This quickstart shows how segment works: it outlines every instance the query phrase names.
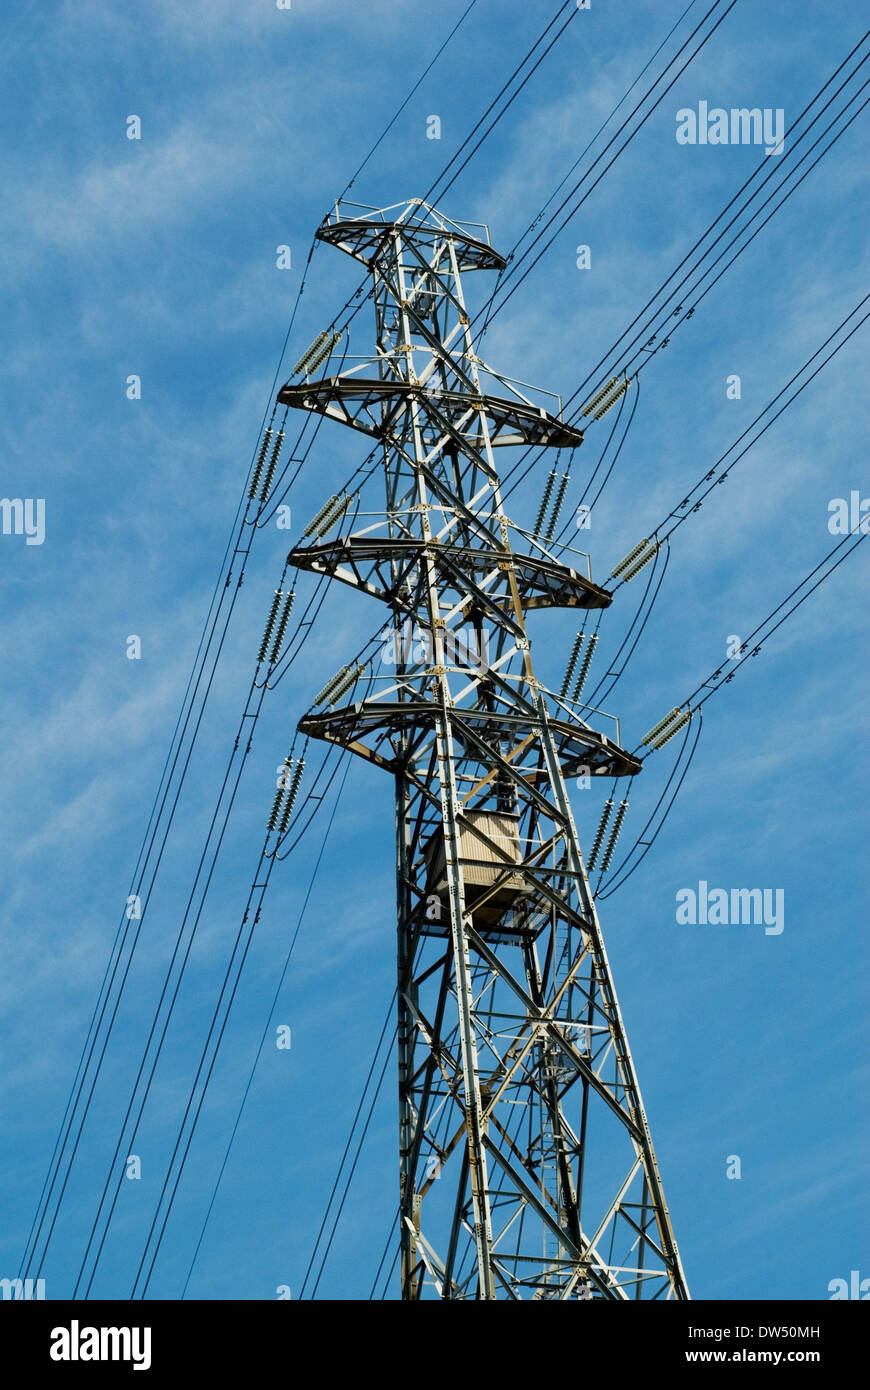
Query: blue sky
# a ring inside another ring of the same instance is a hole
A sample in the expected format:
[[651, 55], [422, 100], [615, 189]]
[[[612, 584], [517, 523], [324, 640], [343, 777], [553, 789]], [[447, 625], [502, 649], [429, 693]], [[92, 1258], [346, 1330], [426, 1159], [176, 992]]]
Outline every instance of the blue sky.
[[[228, 536], [314, 229], [463, 10], [466, 2], [295, 0], [289, 12], [261, 0], [19, 6], [3, 18], [3, 439], [1, 496], [45, 499], [45, 543], [1, 534], [3, 687], [0, 1155], [0, 1276], [14, 1275], [43, 1181]], [[696, 757], [664, 830], [640, 868], [602, 907], [602, 922], [687, 1276], [695, 1298], [824, 1299], [831, 1279], [870, 1274], [860, 1098], [866, 1074], [865, 897], [858, 888], [866, 853], [867, 553], [863, 546], [708, 706]], [[292, 1050], [265, 1049], [187, 1294], [200, 1298], [272, 1298], [281, 1284], [297, 1295], [395, 981], [392, 786], [368, 767], [352, 764], [274, 1019], [292, 1027]], [[506, 373], [568, 396], [758, 164], [758, 147], [677, 144], [675, 112], [697, 106], [784, 108], [786, 128], [863, 34], [861, 6], [741, 0], [487, 332], [485, 358]], [[645, 371], [636, 418], [585, 537], [597, 579], [656, 524], [863, 296], [867, 278], [860, 117]], [[831, 498], [870, 495], [862, 396], [867, 334], [857, 334], [675, 538], [664, 587], [629, 668], [608, 700], [628, 747], [724, 660], [727, 636], [747, 633], [836, 542], [827, 527]], [[278, 764], [316, 690], [384, 621], [375, 603], [336, 585], [301, 661], [266, 700], [136, 1147], [143, 1179], [124, 1183], [93, 1287], [94, 1296], [128, 1298], [210, 1010], [258, 856]], [[50, 1298], [69, 1296], [233, 738], [289, 534], [267, 527], [256, 539], [94, 1103], [42, 1271]], [[488, 223], [496, 248], [509, 250], [683, 10], [683, 3], [611, 5], [591, 0], [447, 195], [445, 213]], [[481, 0], [355, 185], [352, 196], [382, 206], [425, 192], [557, 6]], [[326, 814], [273, 878], [148, 1296], [178, 1298], [321, 840]], [[317, 1297], [367, 1297], [396, 1205], [396, 1105], [390, 1067]], [[785, 931], [676, 924], [675, 894], [699, 883], [784, 890]], [[350, 260], [324, 245], [316, 252], [285, 362], [285, 373], [360, 280]], [[291, 495], [295, 534], [365, 454], [365, 440], [328, 423]], [[577, 624], [570, 615], [540, 614], [532, 630], [538, 675], [556, 686]], [[638, 834], [674, 760], [674, 741], [635, 779], [625, 834]], [[637, 582], [620, 595], [602, 623], [601, 672], [635, 613]], [[511, 511], [530, 525], [550, 461], [543, 457]], [[588, 844], [604, 795], [575, 793], [580, 835]], [[590, 434], [572, 469], [581, 486], [600, 447]], [[372, 324], [364, 309], [354, 322], [352, 351], [368, 350]], [[481, 273], [464, 286], [476, 309], [493, 282]], [[128, 635], [142, 637], [142, 660], [126, 659]], [[726, 399], [726, 377], [741, 375], [741, 400]], [[141, 117], [142, 140], [126, 139], [128, 115]], [[425, 138], [429, 115], [441, 116], [441, 141]], [[741, 1156], [741, 1179], [725, 1178], [727, 1156]], [[591, 247], [591, 269], [576, 268], [577, 245]], [[287, 244], [293, 268], [278, 270], [275, 248]], [[129, 375], [141, 377], [141, 400], [126, 399]]]

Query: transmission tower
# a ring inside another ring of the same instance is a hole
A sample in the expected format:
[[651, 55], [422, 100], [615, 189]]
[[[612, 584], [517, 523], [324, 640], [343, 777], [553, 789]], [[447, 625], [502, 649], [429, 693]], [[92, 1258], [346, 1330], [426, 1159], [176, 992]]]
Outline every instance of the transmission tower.
[[394, 776], [396, 796], [401, 1289], [403, 1299], [687, 1299], [688, 1294], [632, 1059], [566, 789], [566, 777], [632, 777], [642, 764], [597, 726], [606, 718], [546, 689], [534, 676], [525, 616], [541, 608], [602, 609], [612, 596], [583, 573], [555, 561], [544, 539], [518, 527], [504, 514], [494, 456], [496, 446], [577, 447], [583, 433], [562, 421], [559, 399], [498, 375], [475, 355], [462, 284], [463, 272], [503, 268], [484, 225], [452, 221], [420, 199], [381, 210], [339, 201], [316, 234], [372, 271], [377, 351], [318, 381], [311, 375], [338, 335], [324, 335], [277, 397], [283, 405], [319, 413], [370, 435], [383, 455], [387, 507], [346, 536], [326, 540], [329, 518], [347, 510], [340, 498], [288, 562], [377, 596], [388, 608], [379, 669], [366, 699], [341, 705], [354, 670], [343, 670], [299, 723], [300, 732], [343, 746]]

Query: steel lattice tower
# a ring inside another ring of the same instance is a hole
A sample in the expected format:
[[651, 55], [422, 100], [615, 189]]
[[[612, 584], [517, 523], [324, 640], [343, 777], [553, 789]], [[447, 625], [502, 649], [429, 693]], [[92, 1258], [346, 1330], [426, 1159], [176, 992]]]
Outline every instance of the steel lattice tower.
[[395, 777], [397, 820], [398, 1004], [401, 1277], [403, 1298], [687, 1299], [688, 1293], [566, 788], [572, 775], [632, 776], [642, 764], [598, 729], [598, 714], [553, 695], [535, 678], [525, 620], [529, 610], [554, 607], [603, 609], [612, 596], [510, 521], [503, 511], [493, 449], [501, 445], [577, 447], [584, 436], [538, 403], [535, 391], [498, 375], [475, 355], [461, 281], [465, 271], [503, 268], [484, 225], [453, 222], [419, 199], [384, 210], [339, 202], [316, 235], [366, 264], [373, 276], [377, 353], [332, 376], [284, 385], [278, 402], [325, 415], [374, 436], [383, 452], [387, 510], [348, 536], [296, 547], [289, 562], [380, 597], [391, 611], [382, 654], [395, 666], [366, 699], [332, 708], [327, 699], [299, 722], [300, 731], [347, 747]]

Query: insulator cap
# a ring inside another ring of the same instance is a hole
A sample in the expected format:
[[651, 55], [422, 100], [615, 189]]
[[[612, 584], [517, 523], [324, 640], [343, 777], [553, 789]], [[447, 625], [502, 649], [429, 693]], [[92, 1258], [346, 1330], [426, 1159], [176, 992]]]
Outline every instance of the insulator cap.
[[647, 732], [641, 740], [642, 744], [647, 744], [651, 743], [655, 736], [675, 719], [681, 712], [681, 707], [675, 707]]
[[288, 828], [298, 793], [305, 764], [305, 759], [300, 759], [296, 765], [278, 829], [279, 834], [283, 835]]
[[565, 698], [567, 694], [569, 687], [580, 652], [585, 635], [582, 630], [575, 637], [569, 659], [559, 693], [560, 698]]
[[628, 390], [630, 385], [630, 379], [625, 379], [613, 393], [594, 411], [593, 418], [596, 421], [602, 418]]
[[625, 582], [630, 582], [657, 554], [660, 548], [660, 544], [656, 541], [652, 546], [648, 553], [642, 555], [631, 564], [623, 573], [622, 578]]
[[592, 634], [584, 656], [580, 671], [577, 678], [572, 696], [573, 701], [578, 700], [590, 668], [598, 640], [598, 634]]
[[337, 497], [335, 505], [330, 508], [316, 527], [316, 533], [319, 539], [324, 537], [349, 508], [353, 499], [350, 495], [345, 494]]
[[260, 502], [264, 504], [268, 497], [284, 440], [284, 432], [279, 430], [267, 468], [260, 493]]
[[628, 807], [628, 800], [623, 800], [620, 804], [610, 835], [601, 866], [601, 873], [606, 872], [609, 868], [615, 848]]
[[334, 494], [328, 498], [303, 531], [303, 536], [307, 536], [314, 533], [320, 523], [334, 505], [338, 503], [339, 499], [339, 494]]
[[649, 538], [645, 538], [634, 546], [613, 569], [610, 576], [612, 578], [616, 578], [626, 569], [633, 559], [641, 553], [650, 543]]
[[362, 665], [358, 664], [351, 668], [344, 668], [346, 673], [338, 681], [330, 693], [329, 698], [329, 703], [334, 704], [355, 682], [363, 672], [365, 668]]
[[620, 378], [615, 376], [610, 379], [586, 404], [583, 408], [581, 412], [583, 416], [587, 416], [594, 410], [595, 406], [607, 396], [613, 387], [618, 384]]
[[595, 866], [613, 806], [612, 798], [608, 798], [604, 806], [599, 824], [593, 842], [588, 859], [587, 868], [591, 871]]
[[341, 336], [339, 331], [333, 330], [331, 334], [324, 335], [326, 340], [322, 344], [308, 361], [305, 366], [305, 372], [307, 376], [318, 367], [329, 355]]
[[657, 750], [662, 748], [672, 738], [691, 720], [693, 712], [691, 709], [684, 712], [677, 720], [654, 739], [652, 743], [652, 747]]
[[281, 804], [285, 794], [286, 786], [286, 775], [291, 765], [291, 760], [288, 755], [284, 761], [284, 767], [282, 771], [267, 825], [268, 832], [275, 830], [279, 817]]
[[251, 479], [248, 496], [252, 500], [256, 495], [263, 466], [273, 433], [273, 429], [269, 426], [264, 434], [260, 449]]
[[295, 589], [286, 594], [284, 606], [270, 655], [270, 664], [274, 665], [279, 657], [290, 615], [295, 599]]
[[549, 503], [556, 476], [555, 471], [551, 471], [549, 475], [541, 501], [534, 528], [534, 534], [539, 535], [541, 530]]
[[325, 330], [318, 334], [316, 338], [295, 365], [291, 374], [294, 376], [302, 370], [313, 356], [328, 336], [328, 331]]
[[341, 682], [342, 682], [351, 668], [347, 664], [340, 669], [322, 689], [315, 698], [314, 703], [315, 707], [325, 702], [332, 693], [334, 688]]
[[260, 664], [265, 658], [283, 591], [276, 589], [273, 599], [270, 611], [258, 653], [257, 660]]
[[551, 539], [556, 526], [563, 502], [565, 494], [570, 478], [568, 474], [564, 474], [561, 478], [557, 492], [551, 516], [544, 535], [544, 539], [549, 540]]

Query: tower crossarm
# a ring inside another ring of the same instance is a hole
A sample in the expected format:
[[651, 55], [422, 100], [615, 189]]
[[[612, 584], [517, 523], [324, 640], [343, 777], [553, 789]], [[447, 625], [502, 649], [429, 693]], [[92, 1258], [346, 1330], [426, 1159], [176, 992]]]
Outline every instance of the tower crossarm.
[[[389, 751], [397, 742], [402, 746], [402, 730], [433, 726], [438, 712], [437, 701], [421, 699], [389, 702], [373, 700], [360, 702], [323, 713], [309, 712], [299, 723], [299, 730], [306, 735], [338, 743], [395, 771], [399, 767], [398, 755], [390, 756]], [[634, 775], [642, 770], [641, 761], [587, 725], [552, 718], [549, 722], [558, 752], [564, 777], [595, 776], [618, 777]], [[471, 731], [478, 732], [481, 739], [495, 750], [506, 741], [519, 742], [538, 726], [536, 718], [502, 711], [496, 714], [469, 707], [452, 724], [458, 743], [472, 745]], [[528, 770], [529, 779], [537, 782], [549, 777], [546, 767], [536, 766]]]
[[[475, 591], [475, 596], [483, 603], [481, 584], [503, 564], [512, 564], [524, 609], [566, 608], [603, 609], [613, 600], [611, 593], [574, 569], [542, 557], [514, 553], [501, 560], [489, 550], [408, 539], [367, 536], [348, 536], [310, 546], [297, 546], [288, 554], [288, 565], [335, 578], [410, 614], [412, 605], [403, 599], [403, 587], [419, 568], [423, 551], [428, 547], [441, 579]], [[508, 618], [509, 596], [500, 607]]]
[[317, 239], [335, 246], [373, 269], [381, 265], [386, 247], [399, 235], [427, 250], [436, 264], [449, 238], [455, 248], [461, 274], [476, 269], [503, 270], [508, 262], [490, 246], [488, 229], [484, 224], [452, 221], [422, 199], [412, 199], [383, 210], [342, 200], [317, 231]]
[[[362, 378], [350, 373], [313, 382], [284, 385], [278, 393], [278, 404], [314, 412], [378, 438], [395, 427], [396, 420], [427, 396], [426, 388], [416, 383]], [[464, 443], [480, 448], [486, 438], [492, 446], [552, 446], [572, 449], [582, 443], [584, 433], [554, 418], [546, 410], [490, 395], [467, 396], [458, 391], [430, 388], [428, 395], [433, 410], [455, 411], [461, 409], [469, 420], [463, 432]]]

